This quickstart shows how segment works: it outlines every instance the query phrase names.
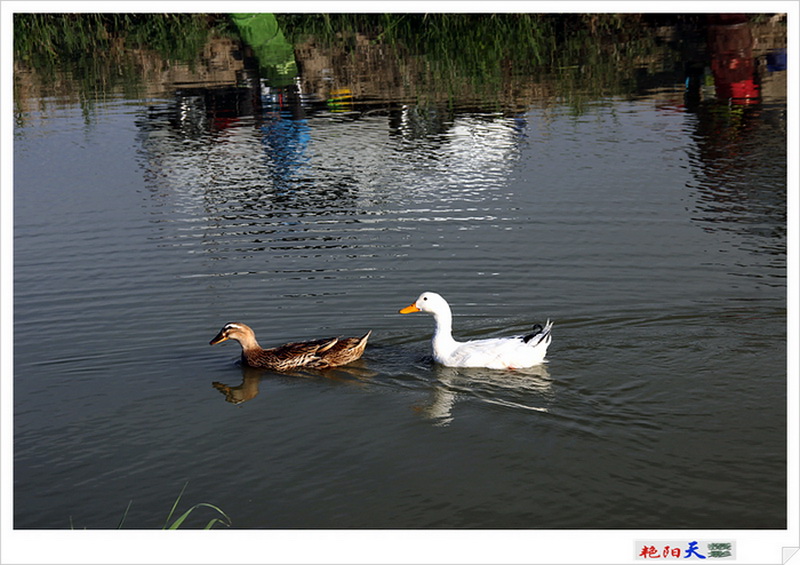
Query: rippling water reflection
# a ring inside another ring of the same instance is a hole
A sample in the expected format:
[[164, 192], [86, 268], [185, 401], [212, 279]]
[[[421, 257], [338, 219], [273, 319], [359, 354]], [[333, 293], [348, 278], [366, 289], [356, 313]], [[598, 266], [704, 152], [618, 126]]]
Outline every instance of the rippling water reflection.
[[[756, 276], [779, 280], [766, 283], [783, 285], [785, 277], [785, 245], [787, 218], [785, 182], [785, 170], [774, 163], [774, 153], [777, 140], [785, 140], [785, 128], [768, 117], [771, 113], [765, 111], [765, 127], [757, 127], [749, 123], [732, 123], [712, 114], [699, 124], [695, 134], [696, 148], [690, 152], [695, 179], [689, 184], [694, 200], [693, 219], [706, 230], [724, 233], [726, 243], [751, 253], [762, 268], [758, 273], [739, 273], [746, 276]], [[742, 161], [750, 164], [745, 167], [741, 166]]]
[[[242, 528], [390, 527], [658, 527], [781, 527], [785, 524], [786, 200], [785, 113], [769, 103], [720, 116], [718, 105], [687, 108], [680, 85], [631, 99], [610, 96], [576, 111], [549, 99], [517, 114], [408, 105], [342, 113], [264, 105], [232, 116], [203, 110], [197, 97], [181, 92], [173, 99], [105, 100], [89, 125], [74, 107], [18, 125], [15, 141], [15, 522], [21, 528], [60, 527], [109, 527], [134, 497], [129, 527], [150, 527], [148, 513], [188, 477], [201, 496], [223, 507]], [[430, 357], [431, 318], [406, 319], [395, 313], [426, 289], [443, 293], [454, 307], [456, 336], [465, 339], [517, 333], [548, 317], [556, 322], [547, 366], [506, 372], [438, 368]], [[236, 344], [210, 349], [206, 343], [223, 323], [235, 319], [251, 324], [263, 344], [375, 330], [363, 360], [335, 371], [282, 374], [238, 367]]]

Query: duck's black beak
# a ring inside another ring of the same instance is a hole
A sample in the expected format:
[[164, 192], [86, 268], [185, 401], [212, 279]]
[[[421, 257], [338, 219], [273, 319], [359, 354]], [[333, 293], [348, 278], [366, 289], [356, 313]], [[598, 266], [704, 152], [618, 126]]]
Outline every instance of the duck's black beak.
[[214, 345], [221, 342], [225, 341], [229, 339], [224, 333], [225, 332], [221, 331], [209, 342], [209, 345]]

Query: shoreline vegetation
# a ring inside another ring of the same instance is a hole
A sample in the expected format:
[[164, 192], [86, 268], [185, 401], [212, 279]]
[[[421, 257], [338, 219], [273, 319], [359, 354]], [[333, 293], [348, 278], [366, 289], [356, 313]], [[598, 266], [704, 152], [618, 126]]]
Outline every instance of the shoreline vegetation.
[[[89, 102], [117, 89], [132, 97], [157, 95], [152, 86], [161, 85], [161, 94], [182, 86], [242, 86], [244, 77], [260, 77], [273, 89], [296, 89], [345, 108], [354, 101], [392, 100], [420, 105], [471, 106], [494, 111], [519, 112], [530, 99], [548, 98], [569, 104], [577, 114], [596, 99], [611, 96], [635, 96], [637, 92], [663, 81], [679, 84], [685, 79], [688, 54], [704, 49], [710, 19], [707, 14], [520, 14], [14, 14], [15, 101], [27, 94], [72, 92], [72, 99]], [[752, 26], [761, 26], [768, 37], [760, 45], [785, 43], [786, 15], [753, 14], [746, 17]], [[224, 77], [207, 78], [221, 69], [231, 71]], [[185, 70], [175, 77], [178, 66]]]
[[[654, 19], [640, 14], [275, 14], [276, 23], [291, 42], [312, 35], [328, 42], [347, 41], [357, 34], [370, 35], [376, 42], [403, 43], [418, 51], [434, 49], [450, 51], [451, 43], [475, 42], [488, 51], [507, 49], [506, 56], [530, 56], [539, 64], [546, 62], [545, 57], [570, 37], [577, 39], [574, 48], [588, 37], [601, 41], [613, 36], [619, 42], [635, 39], [640, 23]], [[209, 34], [238, 35], [233, 14], [174, 14], [30, 13], [14, 15], [14, 50], [16, 60], [31, 62], [47, 60], [75, 60], [87, 55], [96, 57], [99, 51], [123, 46], [152, 48], [179, 60], [192, 60]], [[697, 20], [701, 15], [677, 15], [669, 19], [684, 21]], [[507, 47], [512, 45], [516, 48], [512, 52]]]
[[[14, 55], [18, 63], [46, 73], [65, 67], [83, 72], [97, 70], [110, 63], [119, 64], [125, 50], [149, 49], [159, 54], [166, 62], [195, 63], [202, 54], [204, 45], [211, 37], [222, 37], [240, 41], [252, 49], [255, 43], [271, 41], [273, 50], [300, 49], [309, 43], [342, 50], [352, 56], [360, 46], [392, 46], [396, 57], [421, 58], [438, 72], [473, 77], [480, 80], [493, 79], [504, 70], [528, 70], [538, 68], [564, 68], [596, 66], [609, 57], [616, 60], [630, 56], [632, 52], [645, 52], [654, 49], [655, 38], [643, 24], [656, 21], [640, 14], [246, 14], [16, 14], [14, 18]], [[694, 24], [700, 16], [674, 16], [671, 20]]]
[[[187, 481], [183, 486], [179, 494], [173, 504], [161, 530], [175, 530], [181, 528], [195, 511], [206, 508], [213, 511], [214, 517], [209, 520], [202, 529], [208, 530], [220, 525], [228, 527], [232, 527], [232, 519], [222, 510], [213, 504], [202, 502], [194, 505], [175, 518], [176, 511], [188, 485]], [[132, 506], [134, 500], [130, 500], [118, 524], [116, 529], [122, 529]], [[71, 515], [70, 517], [70, 529], [75, 529]]]

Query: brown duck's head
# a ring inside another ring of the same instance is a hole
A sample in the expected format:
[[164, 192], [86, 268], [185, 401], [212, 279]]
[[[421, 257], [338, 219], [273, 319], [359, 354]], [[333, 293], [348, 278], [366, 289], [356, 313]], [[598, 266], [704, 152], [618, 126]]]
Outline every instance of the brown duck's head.
[[254, 333], [252, 329], [245, 324], [237, 322], [230, 323], [227, 323], [209, 343], [210, 345], [214, 345], [230, 339], [236, 340], [240, 342], [248, 342], [254, 338]]

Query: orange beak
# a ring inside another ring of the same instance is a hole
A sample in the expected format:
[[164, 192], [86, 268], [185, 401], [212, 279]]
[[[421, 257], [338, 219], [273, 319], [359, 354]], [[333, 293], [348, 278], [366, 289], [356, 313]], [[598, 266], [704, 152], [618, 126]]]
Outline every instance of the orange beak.
[[400, 310], [399, 313], [404, 314], [412, 313], [416, 312], [420, 312], [420, 309], [415, 305], [417, 304], [412, 304]]

